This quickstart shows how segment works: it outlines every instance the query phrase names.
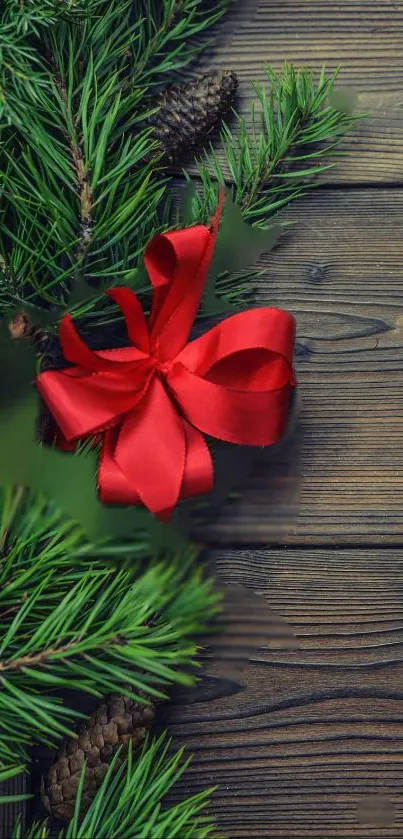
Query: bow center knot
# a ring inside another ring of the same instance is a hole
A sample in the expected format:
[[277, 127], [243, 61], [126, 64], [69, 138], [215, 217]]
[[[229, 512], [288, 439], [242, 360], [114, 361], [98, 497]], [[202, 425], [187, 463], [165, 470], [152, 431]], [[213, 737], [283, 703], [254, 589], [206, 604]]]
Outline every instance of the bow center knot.
[[155, 371], [164, 377], [168, 374], [171, 369], [173, 364], [173, 360], [164, 361], [156, 354], [152, 353], [150, 357]]
[[173, 361], [169, 360], [171, 361], [160, 362], [158, 366], [158, 369], [160, 373], [164, 376], [168, 375], [173, 365]]

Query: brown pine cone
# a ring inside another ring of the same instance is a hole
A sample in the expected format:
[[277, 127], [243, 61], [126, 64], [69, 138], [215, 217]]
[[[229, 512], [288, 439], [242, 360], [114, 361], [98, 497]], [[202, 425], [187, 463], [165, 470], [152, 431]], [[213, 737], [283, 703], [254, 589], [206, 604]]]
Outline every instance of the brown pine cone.
[[157, 95], [151, 103], [152, 107], [160, 107], [148, 120], [148, 124], [153, 127], [153, 136], [162, 145], [166, 157], [170, 163], [176, 162], [197, 145], [202, 144], [206, 137], [227, 113], [233, 103], [238, 85], [238, 79], [235, 72], [216, 70], [207, 73], [195, 80], [181, 85], [172, 85]]
[[8, 326], [10, 337], [14, 340], [19, 340], [24, 339], [30, 341], [38, 355], [45, 351], [49, 338], [48, 333], [42, 328], [32, 323], [28, 316], [25, 312], [21, 311], [16, 313], [15, 317], [9, 322]]
[[86, 812], [95, 794], [106, 774], [110, 763], [117, 750], [123, 745], [123, 754], [131, 740], [134, 748], [140, 746], [152, 724], [155, 716], [155, 708], [145, 693], [138, 691], [150, 704], [144, 705], [124, 695], [110, 694], [105, 700], [79, 729], [77, 737], [66, 742], [61, 746], [54, 762], [50, 768], [45, 782], [42, 777], [41, 796], [43, 805], [54, 818], [63, 821], [69, 821], [74, 813], [75, 801], [83, 765], [86, 760], [87, 764], [82, 800], [81, 816]]

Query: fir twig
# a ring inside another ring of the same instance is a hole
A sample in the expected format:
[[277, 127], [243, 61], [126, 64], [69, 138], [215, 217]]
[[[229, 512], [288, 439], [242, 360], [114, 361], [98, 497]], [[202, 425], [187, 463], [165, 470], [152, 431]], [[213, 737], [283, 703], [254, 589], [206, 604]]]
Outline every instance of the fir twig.
[[[150, 141], [151, 130], [145, 127], [150, 108], [147, 96], [163, 77], [189, 62], [196, 52], [195, 40], [223, 14], [228, 2], [221, 0], [214, 11], [205, 11], [202, 0], [136, 0], [97, 0], [62, 2], [63, 14], [58, 11], [56, 0], [23, 3], [24, 13], [19, 12], [20, 3], [9, 0], [0, 12], [0, 312], [18, 308], [19, 302], [52, 308], [66, 302], [73, 282], [83, 278], [96, 285], [132, 280], [145, 245], [160, 223], [158, 212], [166, 190], [166, 178], [158, 169], [158, 144]], [[87, 305], [79, 294], [74, 301], [81, 313], [100, 309], [96, 300]]]
[[77, 190], [80, 208], [78, 240], [75, 250], [76, 261], [81, 265], [89, 248], [91, 240], [91, 231], [93, 208], [93, 194], [91, 186], [89, 171], [84, 162], [83, 150], [78, 140], [74, 130], [68, 130], [72, 126], [69, 111], [68, 97], [65, 82], [59, 74], [53, 56], [49, 56], [49, 60], [53, 69], [55, 82], [60, 98], [65, 126], [65, 134], [70, 151], [77, 184]]
[[194, 213], [197, 219], [208, 217], [215, 200], [217, 182], [232, 184], [234, 201], [242, 208], [244, 218], [254, 225], [265, 226], [267, 221], [293, 200], [318, 184], [318, 176], [335, 166], [337, 159], [337, 149], [346, 134], [353, 129], [362, 117], [340, 109], [331, 104], [331, 99], [338, 76], [338, 71], [328, 76], [323, 66], [317, 82], [312, 71], [302, 68], [297, 70], [292, 64], [286, 64], [282, 72], [277, 73], [270, 68], [266, 70], [268, 85], [254, 84], [255, 98], [251, 104], [251, 116], [249, 121], [235, 112], [236, 122], [235, 129], [224, 124], [221, 132], [224, 160], [222, 164], [213, 147], [197, 165], [202, 190]]
[[[163, 698], [166, 687], [175, 682], [189, 685], [193, 678], [189, 669], [198, 648], [193, 635], [205, 629], [217, 606], [210, 582], [204, 579], [192, 548], [180, 555], [152, 561], [137, 570], [133, 562], [145, 554], [135, 545], [105, 546], [99, 559], [97, 546], [85, 543], [78, 528], [65, 521], [54, 507], [33, 493], [25, 493], [15, 508], [13, 490], [2, 491], [0, 532], [3, 548], [0, 567], [0, 761], [9, 766], [27, 758], [26, 747], [35, 740], [52, 743], [63, 734], [70, 734], [76, 713], [57, 699], [53, 692], [73, 688], [98, 696], [111, 692], [144, 690], [148, 695]], [[113, 556], [115, 551], [127, 562], [119, 569], [106, 566], [105, 559]]]
[[88, 4], [88, 0], [39, 0], [23, 0], [3, 0], [4, 16], [5, 20], [9, 19], [18, 30], [22, 32], [38, 32], [37, 26], [52, 25], [62, 18], [79, 20], [85, 13]]
[[[61, 839], [112, 839], [118, 836], [133, 839], [175, 839], [213, 839], [217, 834], [210, 818], [203, 813], [213, 789], [206, 790], [191, 797], [169, 805], [163, 801], [172, 787], [179, 781], [189, 764], [189, 759], [185, 759], [183, 749], [173, 754], [168, 752], [171, 743], [164, 734], [158, 739], [146, 740], [139, 756], [135, 757], [130, 743], [127, 760], [119, 766], [119, 752], [115, 755], [103, 782], [83, 819], [79, 818], [81, 800], [85, 779], [85, 765], [82, 772], [80, 785], [77, 796], [75, 814], [67, 828], [58, 834]], [[48, 839], [50, 833], [48, 824], [35, 823], [24, 833], [19, 823], [15, 827], [11, 839]]]
[[213, 8], [206, 9], [205, 0], [162, 0], [158, 3], [153, 0], [136, 0], [134, 7], [135, 16], [143, 21], [137, 42], [133, 46], [133, 81], [135, 85], [146, 86], [148, 93], [152, 87], [158, 85], [168, 76], [171, 82], [172, 74], [188, 65], [207, 45], [205, 40], [200, 42], [199, 36], [219, 20], [227, 10], [231, 0], [218, 0]]

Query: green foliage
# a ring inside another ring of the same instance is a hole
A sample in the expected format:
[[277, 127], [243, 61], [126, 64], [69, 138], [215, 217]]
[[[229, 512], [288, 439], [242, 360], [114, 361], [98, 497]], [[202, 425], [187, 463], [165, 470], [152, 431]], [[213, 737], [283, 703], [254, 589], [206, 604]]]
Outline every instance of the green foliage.
[[[119, 315], [100, 293], [105, 285], [130, 283], [140, 294], [148, 291], [141, 268], [141, 254], [152, 235], [172, 224], [165, 177], [156, 145], [144, 123], [151, 109], [149, 94], [159, 83], [187, 64], [198, 49], [195, 40], [222, 15], [227, 4], [224, 0], [212, 11], [200, 0], [129, 0], [91, 0], [86, 5], [79, 1], [57, 4], [52, 0], [22, 5], [8, 0], [0, 17], [0, 110], [0, 169], [3, 188], [0, 197], [0, 312], [11, 312], [23, 305], [31, 310], [37, 322], [49, 320], [49, 311], [66, 306], [92, 324], [108, 323]], [[357, 121], [335, 89], [337, 73], [327, 77], [324, 68], [317, 83], [312, 72], [286, 65], [280, 75], [267, 68], [268, 86], [254, 85], [256, 98], [252, 105], [251, 125], [238, 115], [235, 130], [224, 124], [221, 135], [226, 163], [223, 167], [213, 149], [198, 166], [200, 190], [192, 205], [192, 220], [208, 222], [215, 207], [217, 182], [223, 184], [228, 174], [233, 183], [232, 193], [244, 219], [256, 227], [267, 228], [269, 218], [317, 182], [317, 175], [334, 165], [334, 152], [345, 134]], [[203, 313], [216, 314], [243, 299], [257, 277], [248, 264], [240, 269], [229, 266], [207, 287]], [[229, 283], [232, 272], [241, 272]]]
[[[81, 797], [85, 778], [85, 765], [83, 769], [77, 797], [75, 814], [68, 826], [59, 833], [60, 839], [118, 839], [151, 839], [206, 839], [217, 835], [210, 818], [203, 814], [213, 788], [171, 805], [164, 804], [164, 799], [169, 791], [179, 781], [191, 761], [184, 758], [183, 748], [173, 754], [169, 753], [170, 742], [164, 734], [159, 738], [145, 741], [140, 754], [135, 756], [130, 745], [127, 760], [119, 766], [119, 752], [115, 755], [103, 782], [83, 819], [79, 818]], [[33, 824], [25, 833], [17, 823], [11, 839], [48, 839], [50, 832], [46, 822]]]
[[8, 290], [15, 296], [34, 301], [36, 296], [48, 305], [55, 304], [67, 294], [72, 282], [86, 266], [91, 279], [104, 279], [104, 272], [123, 273], [138, 254], [137, 229], [148, 214], [152, 218], [164, 187], [152, 180], [152, 163], [144, 157], [151, 152], [147, 131], [138, 127], [138, 107], [143, 94], [129, 82], [123, 83], [128, 61], [126, 54], [138, 35], [139, 21], [130, 22], [127, 2], [113, 1], [105, 18], [88, 16], [80, 26], [63, 20], [43, 33], [45, 84], [36, 88], [36, 105], [34, 109], [8, 102], [10, 116], [15, 126], [12, 142], [2, 141], [3, 195], [2, 233], [4, 272]]
[[4, 20], [9, 20], [17, 30], [24, 32], [30, 31], [35, 33], [38, 24], [53, 24], [62, 18], [82, 17], [88, 4], [88, 0], [23, 0], [3, 0], [3, 12]]
[[254, 225], [266, 227], [268, 220], [291, 201], [317, 185], [319, 175], [333, 167], [337, 159], [337, 148], [347, 133], [354, 128], [361, 117], [353, 114], [344, 106], [352, 100], [345, 97], [337, 97], [335, 89], [339, 71], [327, 76], [324, 66], [317, 81], [314, 74], [305, 68], [297, 69], [291, 64], [286, 64], [281, 72], [277, 73], [269, 67], [266, 71], [268, 85], [254, 84], [255, 97], [252, 101], [250, 121], [236, 114], [236, 128], [224, 125], [221, 134], [225, 162], [223, 166], [213, 148], [197, 166], [202, 186], [194, 213], [196, 218], [209, 218], [213, 204], [217, 181], [223, 185], [228, 177], [233, 184], [234, 202], [241, 207], [244, 218]]
[[219, 0], [214, 5], [203, 0], [162, 0], [158, 3], [153, 0], [134, 0], [134, 17], [142, 20], [139, 37], [133, 44], [133, 78], [135, 83], [152, 87], [166, 81], [171, 82], [173, 74], [192, 62], [206, 46], [206, 40], [200, 40], [200, 35], [219, 20], [229, 7], [231, 0]]
[[[132, 277], [146, 242], [162, 225], [158, 212], [167, 184], [159, 169], [158, 150], [144, 122], [150, 110], [149, 96], [154, 85], [188, 63], [198, 50], [194, 40], [225, 12], [226, 2], [220, 2], [214, 11], [205, 12], [203, 0], [137, 0], [93, 0], [58, 4], [49, 0], [20, 4], [9, 0], [0, 13], [0, 310], [6, 311], [26, 302], [48, 308], [68, 299], [70, 291], [84, 278], [99, 285], [125, 281]], [[95, 308], [92, 300], [90, 306], [79, 305], [80, 312]], [[76, 300], [83, 302], [80, 291]]]
[[206, 628], [217, 608], [217, 600], [209, 580], [205, 580], [193, 547], [141, 564], [146, 555], [145, 546], [129, 543], [94, 545], [85, 540], [80, 529], [60, 515], [60, 511], [37, 494], [10, 488], [1, 492], [0, 549], [0, 765], [9, 766], [27, 760], [27, 747], [33, 742], [53, 743], [58, 737], [69, 733], [77, 713], [60, 701], [60, 691], [72, 688], [98, 696], [110, 692], [143, 689], [153, 698], [164, 698], [166, 687], [173, 683], [190, 684], [194, 679], [189, 669], [198, 648], [193, 636]]

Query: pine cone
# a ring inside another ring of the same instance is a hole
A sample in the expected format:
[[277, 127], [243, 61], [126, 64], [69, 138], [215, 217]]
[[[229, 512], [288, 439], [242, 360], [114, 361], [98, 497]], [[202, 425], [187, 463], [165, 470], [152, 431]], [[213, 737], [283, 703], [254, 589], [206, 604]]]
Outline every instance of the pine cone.
[[235, 72], [216, 70], [205, 74], [198, 79], [181, 85], [173, 85], [157, 95], [151, 103], [152, 107], [159, 106], [159, 110], [148, 119], [148, 125], [152, 126], [154, 138], [159, 141], [163, 148], [167, 159], [172, 163], [182, 158], [186, 152], [204, 141], [206, 136], [228, 112], [234, 100], [238, 84], [238, 79]]
[[32, 323], [28, 316], [24, 311], [19, 311], [9, 323], [8, 326], [10, 337], [14, 340], [29, 340], [34, 347], [39, 356], [46, 348], [49, 337], [47, 331]]
[[43, 806], [53, 817], [62, 821], [68, 821], [73, 817], [76, 796], [83, 764], [87, 762], [86, 774], [83, 791], [81, 815], [84, 815], [107, 772], [109, 764], [119, 747], [123, 745], [123, 753], [131, 740], [135, 749], [142, 743], [154, 720], [155, 708], [147, 696], [139, 691], [150, 704], [144, 705], [124, 695], [110, 694], [93, 714], [79, 729], [77, 739], [72, 739], [62, 745], [48, 773], [46, 782], [42, 778], [41, 795]]

